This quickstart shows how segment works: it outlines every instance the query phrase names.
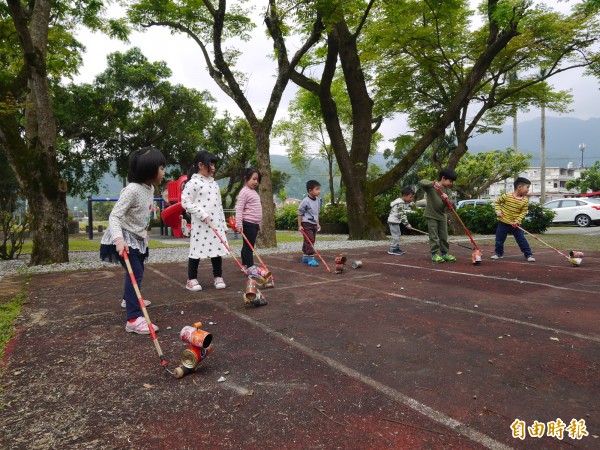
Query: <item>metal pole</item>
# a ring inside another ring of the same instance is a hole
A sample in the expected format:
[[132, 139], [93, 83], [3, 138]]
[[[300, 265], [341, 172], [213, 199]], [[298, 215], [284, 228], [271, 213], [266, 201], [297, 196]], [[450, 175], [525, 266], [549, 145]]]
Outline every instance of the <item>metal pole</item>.
[[89, 240], [93, 240], [93, 222], [92, 201], [92, 196], [88, 197], [88, 218], [89, 236]]
[[581, 143], [579, 146], [579, 150], [581, 151], [581, 162], [580, 167], [581, 169], [585, 168], [584, 165], [584, 151], [586, 147], [585, 143]]

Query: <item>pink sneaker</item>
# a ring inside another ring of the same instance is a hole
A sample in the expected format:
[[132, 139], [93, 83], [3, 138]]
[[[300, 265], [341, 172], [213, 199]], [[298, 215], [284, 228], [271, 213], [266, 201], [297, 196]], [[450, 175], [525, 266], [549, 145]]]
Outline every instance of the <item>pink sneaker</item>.
[[[125, 329], [128, 332], [132, 332], [138, 334], [150, 334], [149, 328], [145, 318], [143, 316], [139, 316], [134, 322], [127, 322]], [[152, 324], [155, 332], [158, 332], [159, 328], [156, 325]]]
[[186, 287], [187, 290], [192, 291], [200, 291], [203, 289], [197, 280], [198, 279], [194, 279], [192, 280], [187, 280]]
[[222, 277], [215, 277], [214, 280], [214, 285], [216, 289], [225, 289], [226, 287], [226, 285]]

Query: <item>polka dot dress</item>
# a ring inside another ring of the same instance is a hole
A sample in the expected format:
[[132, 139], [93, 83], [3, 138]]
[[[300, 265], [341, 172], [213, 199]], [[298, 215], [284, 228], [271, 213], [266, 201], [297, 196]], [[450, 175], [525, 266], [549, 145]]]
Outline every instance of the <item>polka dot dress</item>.
[[182, 205], [192, 218], [192, 225], [190, 237], [190, 247], [189, 258], [202, 259], [220, 256], [226, 256], [228, 252], [211, 228], [203, 220], [208, 216], [210, 221], [223, 240], [227, 242], [226, 234], [227, 228], [221, 200], [220, 189], [214, 178], [198, 174], [194, 174], [186, 184], [182, 193]]

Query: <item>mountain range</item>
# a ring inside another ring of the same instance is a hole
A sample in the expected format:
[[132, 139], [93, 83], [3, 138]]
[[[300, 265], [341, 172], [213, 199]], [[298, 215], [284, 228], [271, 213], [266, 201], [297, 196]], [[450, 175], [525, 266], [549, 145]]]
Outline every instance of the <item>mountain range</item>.
[[[563, 117], [546, 117], [546, 166], [551, 167], [566, 167], [570, 161], [576, 168], [581, 165], [581, 152], [578, 145], [585, 143], [584, 158], [584, 166], [589, 167], [600, 158], [600, 118], [592, 118], [585, 120]], [[300, 171], [293, 167], [286, 155], [271, 155], [272, 168], [292, 175], [286, 186], [288, 197], [301, 198], [305, 195], [305, 182], [309, 179], [318, 179], [327, 193], [327, 167], [325, 161], [318, 159], [313, 160], [306, 171]], [[539, 118], [518, 123], [518, 151], [532, 155], [531, 165], [535, 167], [540, 165], [541, 120]], [[470, 152], [476, 153], [494, 150], [504, 150], [513, 145], [513, 131], [512, 124], [502, 127], [502, 132], [497, 134], [489, 133], [473, 137], [468, 142]], [[121, 189], [121, 182], [110, 175], [106, 175], [101, 182], [102, 188], [98, 197], [117, 197]], [[382, 153], [377, 153], [371, 158], [372, 162], [383, 168], [386, 164]], [[69, 207], [76, 205], [81, 208], [86, 203], [73, 199], [69, 199]]]

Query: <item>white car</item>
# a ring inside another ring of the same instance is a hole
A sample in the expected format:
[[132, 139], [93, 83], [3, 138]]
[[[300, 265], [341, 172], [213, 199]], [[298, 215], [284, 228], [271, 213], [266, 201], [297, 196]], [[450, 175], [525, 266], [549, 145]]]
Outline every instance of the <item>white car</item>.
[[463, 200], [459, 201], [456, 207], [456, 209], [458, 209], [471, 206], [471, 207], [484, 206], [492, 202], [491, 201], [490, 199], [469, 199], [467, 200]]
[[571, 198], [549, 201], [542, 205], [545, 208], [551, 209], [556, 213], [552, 223], [574, 223], [581, 227], [586, 227], [595, 222], [600, 222], [600, 199], [594, 198]]

